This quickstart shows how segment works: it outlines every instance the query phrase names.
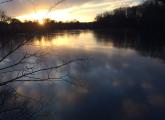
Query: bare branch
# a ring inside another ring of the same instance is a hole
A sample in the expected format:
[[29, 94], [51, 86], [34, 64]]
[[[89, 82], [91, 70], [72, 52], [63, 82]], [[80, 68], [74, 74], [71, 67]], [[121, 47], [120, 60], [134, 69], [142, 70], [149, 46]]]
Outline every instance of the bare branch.
[[26, 44], [28, 41], [24, 41], [24, 42], [20, 44], [16, 47], [10, 51], [4, 56], [0, 59], [0, 63], [1, 62], [6, 59], [6, 58], [12, 54], [17, 50]]
[[63, 2], [67, 0], [61, 0], [57, 2], [52, 5], [48, 10], [46, 14], [44, 20], [48, 14], [57, 6]]
[[45, 68], [37, 70], [32, 71], [27, 73], [22, 72], [22, 75], [19, 76], [7, 81], [0, 83], [0, 86], [6, 85], [17, 80], [27, 76], [30, 75], [40, 72], [54, 69], [57, 69], [72, 63], [77, 61], [81, 61], [85, 60], [81, 58], [79, 59], [71, 60], [60, 65], [52, 67]]
[[22, 58], [17, 62], [9, 66], [8, 66], [1, 68], [0, 67], [0, 71], [3, 70], [16, 66], [20, 64], [21, 64], [22, 61], [26, 59], [26, 55], [24, 56], [22, 57], [24, 58]]
[[5, 4], [13, 1], [15, 0], [5, 0], [7, 1], [0, 2], [0, 4]]
[[[21, 63], [29, 63], [29, 62], [25, 62], [24, 60], [28, 59], [28, 58], [30, 58], [30, 57], [38, 57], [39, 55], [37, 55], [37, 53], [34, 53], [34, 54], [26, 54], [20, 60], [13, 64], [8, 66], [5, 66], [6, 67], [0, 68], [0, 71], [4, 70], [9, 68], [15, 67], [15, 66], [20, 65]], [[32, 64], [31, 62], [30, 64]], [[24, 62], [23, 61], [24, 61]]]

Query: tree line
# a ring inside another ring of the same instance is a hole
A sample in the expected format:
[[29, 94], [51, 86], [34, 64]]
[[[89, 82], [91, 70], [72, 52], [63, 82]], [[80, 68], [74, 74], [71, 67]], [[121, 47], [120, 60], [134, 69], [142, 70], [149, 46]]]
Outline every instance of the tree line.
[[160, 29], [164, 29], [165, 25], [165, 1], [163, 0], [153, 0], [151, 1], [149, 0], [137, 6], [119, 8], [109, 12], [105, 12], [96, 16], [95, 20], [95, 26], [99, 27], [100, 28], [138, 28], [149, 29], [153, 29], [153, 28], [157, 30]]
[[148, 0], [137, 6], [129, 7], [118, 8], [114, 10], [102, 13], [96, 16], [95, 21], [88, 23], [82, 23], [76, 20], [75, 20], [68, 22], [58, 22], [54, 20], [46, 19], [44, 21], [44, 26], [39, 25], [39, 21], [28, 21], [22, 22], [19, 20], [14, 18], [8, 17], [4, 11], [0, 10], [0, 34], [3, 35], [11, 33], [11, 34], [20, 33], [33, 33], [48, 32], [56, 30], [71, 29], [94, 29], [121, 28], [127, 28], [140, 29], [138, 28], [145, 30], [145, 29], [149, 30], [160, 31], [164, 31], [165, 25], [165, 14], [164, 16], [165, 10], [165, 1], [163, 0]]
[[25, 21], [23, 22], [18, 19], [14, 18], [9, 18], [11, 17], [6, 16], [5, 12], [1, 11], [0, 12], [0, 35], [12, 34], [19, 33], [34, 33], [49, 32], [53, 32], [54, 30], [73, 29], [83, 29], [88, 28], [90, 27], [89, 23], [80, 23], [79, 21], [75, 20], [67, 22], [58, 21], [60, 22], [58, 22], [54, 20], [49, 19], [45, 19], [43, 20], [44, 24], [45, 25], [41, 25], [38, 20], [32, 21]]

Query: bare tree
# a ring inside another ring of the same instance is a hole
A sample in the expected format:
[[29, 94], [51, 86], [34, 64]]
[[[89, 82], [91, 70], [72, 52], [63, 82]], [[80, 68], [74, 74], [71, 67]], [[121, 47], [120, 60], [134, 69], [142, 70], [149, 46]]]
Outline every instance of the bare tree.
[[[85, 60], [80, 58], [79, 58], [66, 61], [60, 64], [49, 66], [43, 65], [43, 67], [41, 61], [35, 62], [33, 60], [39, 59], [47, 55], [47, 53], [41, 50], [37, 51], [32, 51], [25, 48], [24, 47], [29, 45], [30, 47], [31, 45], [31, 41], [34, 37], [28, 39], [28, 38], [23, 37], [23, 38], [17, 40], [16, 38], [10, 39], [9, 40], [6, 38], [0, 39], [0, 92], [0, 119], [10, 120], [12, 118], [17, 120], [21, 119], [28, 120], [37, 117], [37, 115], [39, 116], [40, 111], [42, 107], [41, 102], [42, 101], [37, 100], [33, 100], [33, 98], [30, 98], [19, 93], [12, 87], [13, 83], [31, 82], [35, 82], [39, 83], [43, 82], [43, 84], [46, 82], [52, 82], [52, 84], [57, 81], [64, 81], [70, 84], [75, 84], [70, 81], [65, 80], [66, 75], [63, 75], [58, 77], [54, 77], [51, 73], [60, 69], [61, 69], [74, 62]], [[33, 103], [39, 107], [34, 107], [32, 103]], [[43, 76], [37, 75], [42, 72]]]
[[13, 1], [15, 0], [8, 0], [0, 2], [0, 4], [5, 4]]
[[[27, 45], [31, 43], [31, 38], [27, 39], [28, 37], [25, 39], [18, 40], [14, 38], [9, 40], [6, 38], [0, 39], [0, 119], [11, 120], [11, 119], [22, 120], [22, 119], [27, 120], [35, 118], [38, 114], [41, 109], [40, 101], [36, 100], [33, 100], [33, 98], [30, 98], [19, 93], [12, 86], [13, 83], [28, 82], [47, 82], [64, 81], [68, 82], [70, 84], [75, 84], [70, 81], [67, 81], [64, 79], [66, 75], [55, 77], [51, 74], [52, 72], [62, 68], [74, 62], [81, 61], [85, 59], [80, 58], [69, 60], [64, 62], [60, 64], [49, 66], [44, 65], [42, 66], [40, 62], [34, 62], [31, 60], [38, 59], [39, 59], [45, 55], [46, 53], [42, 51], [27, 51], [23, 48]], [[9, 18], [4, 11], [0, 10], [0, 21], [5, 22], [9, 19]], [[47, 14], [53, 10], [55, 6], [56, 6], [64, 1], [65, 0], [61, 0], [53, 5], [48, 11]], [[15, 0], [7, 0], [3, 2], [0, 2], [0, 4], [4, 4]], [[39, 106], [36, 110], [31, 103], [35, 103], [34, 102]], [[40, 72], [44, 73], [44, 77], [37, 74], [42, 73]], [[21, 54], [19, 53], [23, 51]]]
[[2, 22], [6, 22], [11, 18], [7, 16], [5, 12], [6, 11], [0, 10], [0, 21]]
[[[4, 87], [0, 87], [0, 120], [29, 120], [33, 120], [37, 119], [38, 115], [40, 112], [42, 106], [41, 105], [41, 101], [38, 101], [31, 98], [26, 98], [28, 97], [18, 94], [13, 88], [6, 86]], [[37, 105], [37, 107], [33, 105], [33, 104]]]
[[[40, 72], [46, 72], [50, 70], [55, 70], [63, 67], [74, 62], [85, 60], [81, 58], [79, 58], [66, 61], [61, 64], [55, 66], [43, 67], [41, 69], [41, 64], [39, 63], [29, 62], [29, 59], [35, 59], [45, 55], [46, 54], [42, 51], [38, 51], [34, 53], [31, 53], [26, 51], [21, 55], [19, 57], [17, 56], [14, 57], [18, 57], [14, 60], [10, 60], [8, 59], [16, 53], [16, 52], [21, 51], [21, 48], [25, 45], [29, 43], [31, 41], [25, 40], [22, 41], [20, 43], [20, 41], [15, 45], [14, 41], [10, 41], [6, 43], [6, 42], [0, 45], [1, 46], [0, 49], [1, 54], [0, 57], [0, 72], [1, 78], [5, 78], [0, 80], [0, 86], [8, 85], [8, 84], [13, 82], [30, 81], [45, 81], [60, 80], [61, 78], [62, 77], [56, 78], [50, 76], [52, 75], [48, 74], [47, 73], [47, 77], [43, 78], [38, 78], [34, 77], [35, 75], [36, 74]], [[5, 76], [12, 73], [16, 74], [10, 78], [6, 77]], [[5, 45], [8, 45], [8, 51], [4, 50]], [[21, 65], [20, 69], [18, 66], [20, 66]], [[24, 79], [27, 78], [29, 79]]]

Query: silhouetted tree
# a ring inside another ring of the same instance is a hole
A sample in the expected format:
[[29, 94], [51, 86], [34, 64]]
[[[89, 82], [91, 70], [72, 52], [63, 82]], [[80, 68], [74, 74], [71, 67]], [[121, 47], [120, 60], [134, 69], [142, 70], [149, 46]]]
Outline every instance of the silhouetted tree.
[[2, 22], [6, 22], [7, 19], [8, 21], [8, 17], [4, 11], [0, 10], [0, 21]]
[[110, 12], [107, 12], [97, 15], [95, 24], [97, 27], [108, 28], [118, 27], [125, 28], [145, 28], [149, 29], [154, 28], [157, 30], [162, 29], [160, 30], [164, 29], [165, 25], [165, 14], [164, 16], [165, 10], [165, 5], [161, 0], [161, 4], [159, 0], [154, 0], [156, 1], [147, 1], [140, 5], [131, 7], [119, 8], [116, 9]]

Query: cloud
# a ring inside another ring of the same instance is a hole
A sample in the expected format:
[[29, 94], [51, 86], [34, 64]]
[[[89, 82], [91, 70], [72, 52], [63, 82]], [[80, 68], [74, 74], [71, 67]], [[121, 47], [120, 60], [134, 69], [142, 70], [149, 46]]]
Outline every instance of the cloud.
[[[93, 19], [96, 15], [97, 14], [106, 11], [111, 10], [115, 8], [125, 6], [138, 4], [141, 1], [139, 0], [99, 0], [64, 0], [64, 2], [55, 7], [51, 12], [62, 10], [69, 10], [70, 17], [71, 15], [73, 19], [80, 18], [80, 21], [88, 21], [93, 20]], [[13, 17], [20, 16], [36, 12], [37, 11], [43, 10], [47, 10], [60, 0], [20, 0], [14, 0], [14, 1], [1, 5], [0, 8], [1, 9], [6, 11], [8, 15], [12, 16]], [[0, 2], [6, 1], [4, 0], [0, 0]], [[87, 15], [88, 13], [88, 17]], [[90, 18], [89, 16], [90, 14]]]

